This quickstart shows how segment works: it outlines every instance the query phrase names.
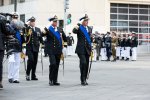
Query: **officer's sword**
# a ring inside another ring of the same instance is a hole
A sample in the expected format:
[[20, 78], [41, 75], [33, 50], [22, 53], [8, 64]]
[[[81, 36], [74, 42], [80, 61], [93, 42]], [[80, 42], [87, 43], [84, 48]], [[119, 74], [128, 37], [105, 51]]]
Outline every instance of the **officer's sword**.
[[27, 70], [26, 63], [26, 59], [24, 58], [23, 57], [24, 63], [24, 67], [26, 72]]
[[64, 54], [62, 52], [61, 58], [63, 62], [62, 64], [63, 66], [63, 77], [64, 75]]
[[42, 76], [43, 74], [43, 60], [42, 51], [42, 47], [41, 49], [41, 58], [42, 70]]
[[89, 79], [89, 77], [92, 65], [93, 59], [93, 51], [91, 51], [91, 58], [89, 68], [87, 76], [87, 79]]

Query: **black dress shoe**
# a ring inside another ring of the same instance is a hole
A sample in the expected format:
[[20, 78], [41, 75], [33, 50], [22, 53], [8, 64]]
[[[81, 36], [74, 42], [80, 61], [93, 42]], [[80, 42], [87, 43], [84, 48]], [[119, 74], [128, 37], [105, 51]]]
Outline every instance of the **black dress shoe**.
[[35, 78], [30, 79], [36, 81], [39, 79], [35, 77]]
[[30, 81], [30, 77], [28, 76], [26, 76], [26, 80], [29, 81]]
[[53, 82], [50, 81], [49, 84], [50, 86], [54, 86]]
[[8, 79], [9, 83], [13, 83], [13, 79]]
[[117, 57], [116, 60], [119, 60], [119, 57]]
[[3, 85], [1, 83], [0, 85], [0, 89], [3, 89]]
[[81, 82], [82, 87], [83, 86], [86, 86], [86, 83], [85, 82]]
[[12, 82], [14, 83], [21, 83], [17, 80], [16, 80], [14, 81]]
[[128, 58], [124, 61], [129, 61], [129, 58]]
[[53, 85], [58, 86], [60, 86], [60, 83], [55, 82], [54, 84], [53, 82]]

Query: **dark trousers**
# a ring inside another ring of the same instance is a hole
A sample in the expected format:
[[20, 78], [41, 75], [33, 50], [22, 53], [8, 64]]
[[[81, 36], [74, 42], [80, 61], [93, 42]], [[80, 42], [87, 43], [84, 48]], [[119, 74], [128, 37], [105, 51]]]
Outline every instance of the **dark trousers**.
[[78, 54], [78, 56], [80, 60], [80, 69], [81, 77], [80, 75], [81, 82], [85, 82], [87, 77], [89, 66], [89, 57], [91, 57], [87, 54], [84, 55]]
[[106, 55], [109, 60], [111, 56], [111, 48], [110, 47], [106, 47], [106, 52], [107, 54]]
[[3, 68], [3, 64], [4, 52], [2, 49], [0, 52], [0, 83], [2, 80]]
[[38, 59], [38, 52], [28, 51], [28, 54], [26, 55], [28, 55], [27, 68], [26, 74], [29, 76], [32, 69], [32, 76], [30, 77], [35, 78], [36, 77], [35, 72], [36, 72], [36, 68]]
[[49, 55], [50, 66], [49, 67], [49, 81], [55, 83], [57, 82], [58, 74], [59, 66], [60, 62], [61, 54], [56, 54], [54, 55]]

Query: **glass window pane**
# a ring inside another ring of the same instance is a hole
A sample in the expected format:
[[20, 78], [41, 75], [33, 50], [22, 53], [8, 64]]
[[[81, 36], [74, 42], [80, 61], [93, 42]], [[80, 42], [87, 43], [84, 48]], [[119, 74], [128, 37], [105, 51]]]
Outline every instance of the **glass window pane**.
[[128, 15], [118, 15], [118, 19], [124, 20], [128, 20]]
[[118, 26], [128, 26], [128, 21], [118, 21]]
[[118, 7], [128, 7], [128, 4], [118, 4]]
[[118, 31], [121, 32], [128, 32], [128, 27], [118, 27]]
[[130, 33], [131, 32], [135, 32], [138, 33], [138, 28], [129, 28]]
[[148, 9], [139, 9], [139, 13], [142, 14], [148, 14]]
[[139, 28], [139, 33], [148, 33], [148, 28]]
[[130, 21], [129, 24], [129, 26], [138, 26], [138, 22], [136, 21]]
[[129, 9], [129, 14], [138, 14], [138, 9]]
[[139, 20], [148, 20], [148, 16], [139, 16]]
[[129, 20], [138, 20], [138, 15], [129, 15]]
[[112, 19], [117, 19], [117, 15], [115, 14], [111, 14], [110, 17]]
[[112, 27], [111, 26], [110, 31], [117, 31], [117, 27]]
[[113, 13], [117, 13], [117, 8], [111, 8], [111, 11], [109, 12]]
[[117, 21], [111, 21], [110, 24], [112, 26], [117, 26]]
[[139, 22], [139, 26], [144, 27], [148, 27], [149, 22], [144, 21], [146, 22]]
[[130, 4], [129, 7], [134, 8], [138, 8], [138, 5], [134, 4]]
[[148, 8], [148, 5], [139, 5], [139, 8]]
[[119, 13], [128, 13], [128, 9], [124, 8], [119, 8], [118, 14]]
[[117, 7], [118, 4], [114, 3], [111, 3], [111, 6], [116, 7]]

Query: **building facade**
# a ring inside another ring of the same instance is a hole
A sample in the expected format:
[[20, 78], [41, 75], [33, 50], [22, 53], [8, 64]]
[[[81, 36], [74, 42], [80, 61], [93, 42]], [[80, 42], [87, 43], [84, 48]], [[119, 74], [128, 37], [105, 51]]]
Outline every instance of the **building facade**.
[[[78, 23], [80, 17], [87, 13], [90, 18], [90, 22], [89, 24], [94, 27], [93, 31], [99, 31], [100, 33], [104, 33], [108, 31], [116, 31], [120, 33], [129, 33], [133, 31], [136, 32], [139, 39], [139, 46], [138, 51], [143, 53], [150, 52], [150, 43], [149, 45], [150, 37], [150, 0], [91, 0], [69, 0], [69, 8], [67, 11], [68, 14], [71, 14], [71, 24], [67, 25], [67, 33], [71, 31], [74, 25]], [[20, 19], [24, 21], [27, 21], [31, 16], [35, 16], [37, 20], [37, 25], [42, 28], [48, 24], [48, 18], [53, 17], [51, 16], [57, 15], [61, 21], [62, 20], [64, 19], [64, 0], [18, 0], [17, 7], [17, 11], [20, 15]], [[14, 0], [0, 0], [0, 12], [8, 12], [10, 13], [14, 11]]]

